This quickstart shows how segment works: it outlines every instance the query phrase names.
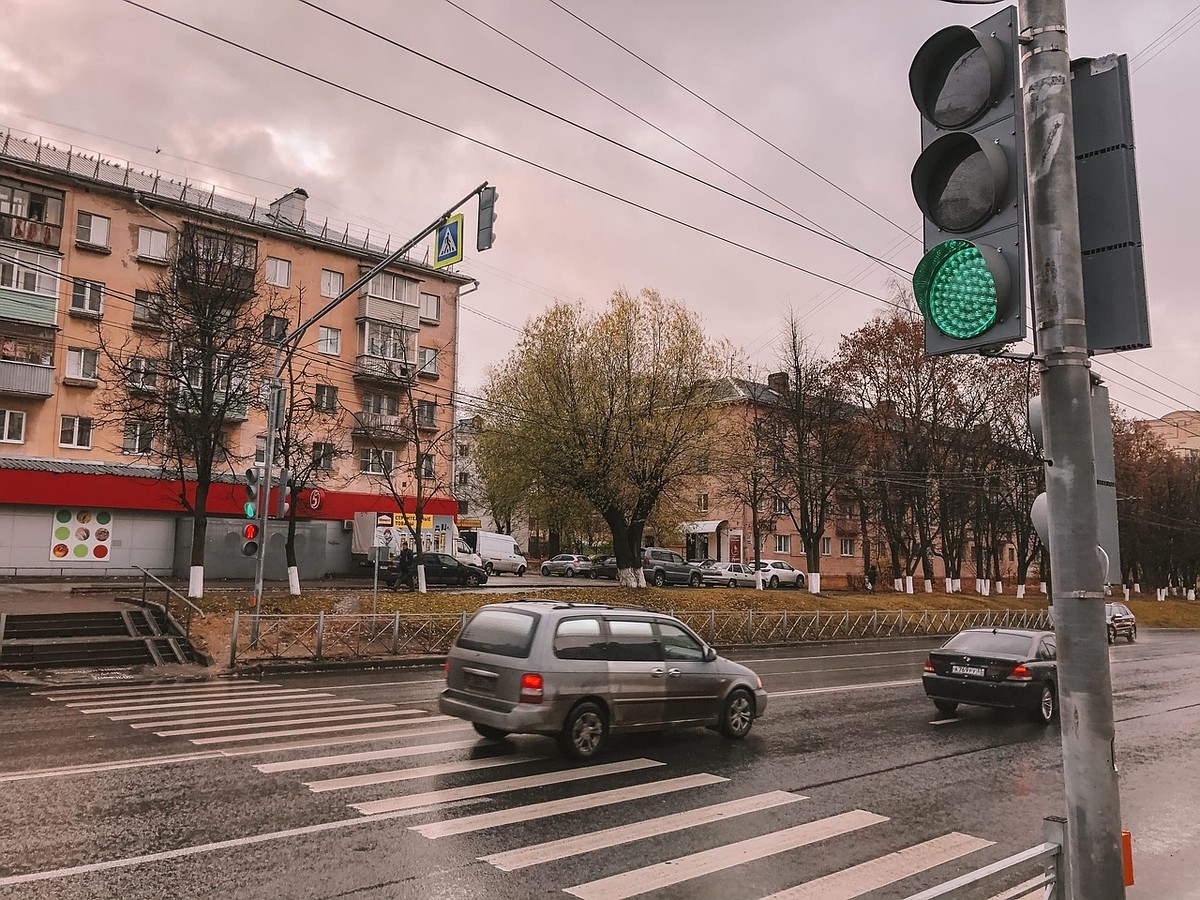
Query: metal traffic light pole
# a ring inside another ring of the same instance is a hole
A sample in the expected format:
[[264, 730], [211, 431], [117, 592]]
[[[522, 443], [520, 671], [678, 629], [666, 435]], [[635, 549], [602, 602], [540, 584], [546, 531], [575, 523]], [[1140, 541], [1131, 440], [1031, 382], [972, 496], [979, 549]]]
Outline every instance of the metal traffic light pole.
[[270, 392], [260, 510], [260, 539], [256, 560], [251, 637], [251, 646], [256, 646], [258, 640], [263, 591], [268, 514], [274, 460], [276, 431], [281, 427], [283, 415], [283, 387], [281, 376], [287, 359], [298, 349], [300, 340], [312, 325], [366, 285], [377, 275], [399, 260], [428, 235], [437, 231], [457, 210], [488, 187], [488, 182], [483, 182], [403, 245], [361, 276], [335, 297], [282, 338], [277, 347], [272, 377], [268, 381]]
[[1120, 802], [1116, 766], [1111, 677], [1104, 617], [1104, 578], [1096, 550], [1099, 540], [1098, 501], [1093, 450], [1088, 347], [1083, 287], [1070, 63], [1067, 41], [1065, 0], [1019, 0], [1029, 187], [1030, 244], [1035, 336], [1040, 355], [1051, 565], [1054, 581], [1053, 606], [1058, 658], [1058, 680], [1064, 779], [1067, 810], [1067, 847], [1074, 900], [1118, 900], [1125, 897], [1122, 857]]

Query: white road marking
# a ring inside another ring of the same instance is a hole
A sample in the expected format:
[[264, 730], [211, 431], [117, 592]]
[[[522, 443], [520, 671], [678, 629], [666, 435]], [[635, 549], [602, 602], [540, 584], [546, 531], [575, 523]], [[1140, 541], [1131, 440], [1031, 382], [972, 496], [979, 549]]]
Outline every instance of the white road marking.
[[724, 782], [729, 780], [706, 772], [591, 793], [579, 796], [538, 803], [410, 827], [430, 839], [473, 832], [557, 815], [570, 814], [586, 810]]
[[[243, 707], [251, 705], [270, 705], [281, 699], [295, 699], [299, 697], [333, 697], [331, 694], [310, 692], [306, 689], [273, 692], [269, 695], [242, 695], [234, 698], [161, 703], [156, 702], [119, 706], [80, 707], [78, 711], [88, 714], [103, 714], [142, 711], [175, 710], [186, 710], [204, 707], [228, 707], [232, 709], [239, 706]], [[66, 704], [75, 708], [79, 704]]]
[[619, 762], [590, 766], [511, 779], [446, 789], [355, 804], [350, 806], [366, 815], [410, 808], [416, 806], [436, 805], [444, 802], [528, 789], [630, 772], [665, 765], [658, 761], [643, 758]]
[[277, 722], [268, 722], [258, 721], [228, 725], [198, 726], [154, 732], [161, 737], [224, 733], [264, 727], [288, 727], [296, 725], [320, 723], [335, 721], [362, 720], [399, 716], [419, 716], [423, 714], [422, 710], [408, 710], [391, 708], [385, 711], [348, 713], [340, 715], [321, 715], [314, 718], [295, 718]]
[[170, 683], [140, 687], [129, 686], [109, 688], [93, 688], [72, 690], [38, 691], [32, 692], [32, 696], [42, 696], [51, 701], [82, 700], [92, 697], [112, 700], [150, 696], [155, 697], [178, 694], [185, 695], [196, 695], [215, 692], [231, 692], [241, 690], [260, 690], [282, 687], [277, 684], [265, 684], [254, 682], [240, 682], [236, 683], [198, 683], [193, 685]]
[[939, 726], [951, 724], [959, 724], [962, 720], [958, 718], [948, 718], [944, 719], [934, 720], [929, 723], [930, 725]]
[[400, 739], [448, 733], [474, 733], [470, 727], [457, 724], [449, 724], [436, 727], [415, 730], [407, 729], [366, 735], [340, 736], [278, 743], [248, 748], [221, 750], [222, 755], [230, 757], [271, 753], [357, 743], [378, 742], [400, 738]]
[[[228, 849], [244, 847], [267, 842], [370, 824], [435, 811], [433, 807], [413, 809], [371, 816], [364, 816], [261, 834], [130, 857], [76, 866], [0, 878], [0, 886], [6, 886], [53, 880], [135, 866], [148, 863], [181, 858]], [[479, 801], [467, 800], [458, 805], [466, 805]], [[437, 807], [436, 811], [443, 811], [445, 807]]]
[[[155, 709], [149, 709], [134, 713], [107, 716], [113, 721], [131, 722], [136, 720], [160, 717], [164, 715], [185, 716], [219, 715], [225, 713], [224, 708], [210, 709], [180, 710], [162, 712]], [[288, 714], [293, 714], [304, 707], [313, 706], [327, 706], [335, 704], [362, 703], [357, 699], [331, 697], [308, 699], [311, 695], [306, 695], [300, 699], [288, 700], [271, 704], [267, 709], [278, 710], [288, 710]], [[248, 706], [230, 707], [229, 712], [246, 712], [250, 715], [268, 715], [263, 711]], [[130, 727], [148, 727], [135, 725]]]
[[438, 684], [443, 685], [447, 682], [444, 677], [435, 679], [406, 681], [380, 682], [369, 682], [340, 685], [322, 685], [321, 690], [358, 689], [371, 689], [383, 687], [388, 687], [430, 684]]
[[0, 774], [0, 783], [83, 774], [90, 774], [127, 769], [222, 758], [221, 751], [197, 751], [189, 753], [164, 755], [103, 763], [86, 764], [49, 769]]
[[497, 767], [508, 766], [548, 759], [546, 755], [513, 755], [471, 759], [399, 770], [395, 770], [309, 782], [303, 783], [314, 793], [396, 782]]
[[774, 692], [768, 694], [769, 698], [781, 698], [807, 695], [855, 691], [917, 685], [922, 684], [920, 679], [901, 680], [861, 684], [842, 685]]
[[865, 894], [993, 845], [994, 842], [959, 833], [950, 833], [773, 894], [763, 900], [853, 900]]
[[231, 736], [227, 735], [213, 737], [193, 738], [189, 741], [196, 745], [203, 745], [225, 743], [232, 743], [270, 738], [311, 734], [321, 734], [389, 727], [392, 726], [450, 720], [448, 716], [429, 716], [411, 719], [392, 719], [362, 724], [355, 724], [268, 731], [258, 732], [252, 734]]
[[308, 758], [256, 765], [253, 768], [265, 773], [292, 771], [361, 762], [411, 757], [472, 748], [479, 745], [479, 739], [420, 745], [411, 747], [394, 748], [378, 751], [367, 751], [329, 756]]
[[[394, 704], [388, 703], [365, 704], [357, 700], [344, 699], [339, 701], [330, 700], [306, 702], [303, 706], [284, 710], [258, 711], [227, 715], [205, 715], [198, 718], [175, 719], [166, 721], [158, 720], [139, 722], [129, 722], [129, 727], [136, 729], [145, 729], [169, 727], [185, 725], [270, 719], [307, 714], [368, 710], [394, 708]], [[116, 722], [126, 717], [109, 717]]]
[[503, 871], [510, 871], [574, 856], [719, 821], [807, 799], [805, 796], [782, 791], [774, 791], [677, 813], [520, 848], [478, 858]]
[[885, 817], [863, 810], [854, 810], [849, 812], [659, 863], [564, 889], [582, 900], [619, 900], [662, 888], [804, 846], [889, 820]]

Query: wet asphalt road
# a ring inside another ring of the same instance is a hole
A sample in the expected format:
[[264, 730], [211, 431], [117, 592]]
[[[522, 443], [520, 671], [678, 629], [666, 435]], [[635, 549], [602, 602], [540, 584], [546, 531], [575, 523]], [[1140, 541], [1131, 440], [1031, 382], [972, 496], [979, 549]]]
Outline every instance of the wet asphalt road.
[[[547, 739], [528, 737], [487, 745], [459, 722], [435, 718], [441, 669], [382, 670], [140, 687], [111, 684], [83, 689], [0, 688], [0, 898], [487, 898], [643, 896], [655, 898], [753, 900], [954, 832], [966, 835], [960, 857], [936, 866], [932, 846], [916, 853], [926, 870], [861, 896], [902, 897], [1040, 842], [1042, 817], [1063, 812], [1059, 727], [1042, 728], [1015, 714], [964, 708], [947, 723], [924, 697], [918, 681], [928, 638], [731, 653], [761, 673], [772, 695], [768, 712], [745, 742], [731, 743], [705, 730], [614, 739], [607, 753], [588, 767], [566, 764]], [[1138, 882], [1129, 898], [1200, 899], [1194, 865], [1200, 836], [1200, 633], [1146, 630], [1136, 644], [1111, 647], [1124, 824], [1133, 834]], [[584, 852], [559, 845], [523, 859], [509, 851], [747, 798], [737, 815], [684, 828], [675, 819], [652, 824], [620, 844]], [[807, 897], [849, 896], [824, 882]], [[805, 823], [843, 833], [807, 836]], [[559, 799], [573, 812], [531, 806]], [[631, 871], [629, 879], [593, 883]]]

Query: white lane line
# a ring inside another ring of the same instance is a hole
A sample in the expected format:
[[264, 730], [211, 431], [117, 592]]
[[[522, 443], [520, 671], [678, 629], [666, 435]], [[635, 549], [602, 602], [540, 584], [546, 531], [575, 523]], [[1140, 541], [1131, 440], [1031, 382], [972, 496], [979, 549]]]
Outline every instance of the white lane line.
[[99, 773], [128, 769], [223, 758], [220, 751], [197, 751], [189, 753], [164, 755], [103, 763], [84, 764], [57, 768], [0, 774], [0, 783], [75, 775]]
[[939, 726], [960, 723], [962, 720], [958, 718], [949, 718], [945, 719], [942, 719], [930, 721], [929, 725]]
[[511, 779], [446, 789], [355, 804], [350, 806], [367, 815], [441, 803], [472, 797], [485, 796], [619, 774], [665, 765], [658, 761], [642, 758], [632, 760], [585, 767]]
[[231, 709], [253, 705], [270, 705], [282, 699], [296, 699], [300, 697], [330, 697], [334, 695], [322, 693], [312, 693], [306, 690], [272, 692], [272, 695], [244, 695], [234, 698], [161, 703], [140, 703], [136, 705], [104, 706], [89, 708], [80, 708], [79, 711], [88, 714], [103, 714], [141, 711], [176, 710], [186, 710], [207, 707], [227, 707]]
[[[255, 835], [106, 861], [0, 878], [0, 887], [61, 879], [81, 875], [130, 867], [149, 863], [181, 858], [228, 849], [239, 848], [267, 842], [370, 824], [435, 811], [435, 808], [417, 809], [372, 816], [357, 816], [353, 818]], [[478, 801], [469, 800], [457, 805], [467, 805]], [[436, 811], [442, 811], [445, 807], [438, 807]]]
[[921, 679], [905, 679], [892, 681], [858, 684], [843, 685], [775, 692], [768, 693], [768, 698], [783, 698], [787, 697], [866, 690], [916, 685], [922, 684]]
[[950, 833], [770, 895], [763, 900], [850, 900], [993, 845], [993, 842], [960, 833]]
[[93, 707], [105, 707], [117, 705], [127, 706], [132, 709], [141, 708], [150, 708], [163, 703], [184, 703], [226, 700], [241, 700], [253, 697], [276, 697], [291, 696], [308, 693], [310, 689], [300, 688], [285, 689], [281, 688], [266, 688], [250, 691], [245, 690], [237, 691], [226, 690], [211, 692], [162, 695], [157, 694], [149, 695], [144, 694], [132, 697], [77, 698], [65, 701], [64, 706], [89, 712]]
[[255, 682], [212, 684], [200, 684], [192, 686], [168, 684], [135, 689], [129, 687], [56, 692], [33, 692], [33, 696], [44, 696], [53, 702], [86, 700], [91, 697], [110, 701], [131, 698], [154, 697], [181, 695], [185, 696], [253, 690], [277, 689], [283, 686], [276, 684], [262, 684]]
[[410, 827], [430, 840], [559, 815], [570, 814], [589, 809], [652, 797], [674, 792], [726, 782], [727, 778], [705, 773], [654, 781], [627, 787], [595, 792], [579, 796], [515, 807], [507, 809]]
[[447, 679], [443, 677], [434, 679], [406, 681], [380, 682], [367, 682], [339, 685], [322, 685], [321, 690], [336, 690], [371, 689], [383, 687], [401, 687], [413, 685], [438, 684], [445, 685]]
[[272, 773], [333, 766], [352, 763], [411, 757], [473, 748], [479, 745], [479, 739], [472, 740], [446, 742], [399, 748], [391, 748], [379, 751], [368, 751], [255, 765], [254, 768], [263, 773]]
[[547, 755], [519, 755], [513, 755], [464, 760], [418, 767], [308, 782], [303, 783], [314, 793], [389, 783], [512, 765], [548, 759]]
[[258, 721], [228, 725], [218, 725], [198, 726], [154, 732], [157, 736], [164, 737], [225, 733], [265, 727], [282, 727], [340, 721], [376, 719], [385, 717], [408, 716], [419, 716], [423, 714], [422, 710], [408, 710], [392, 708], [384, 711], [366, 712], [355, 712], [338, 715], [322, 715], [306, 718], [295, 718], [277, 722], [268, 722]]
[[882, 816], [862, 810], [853, 811], [659, 863], [564, 889], [582, 900], [620, 900], [768, 857], [889, 820]]
[[410, 719], [392, 719], [362, 724], [356, 724], [267, 731], [246, 735], [194, 738], [189, 741], [196, 745], [203, 745], [223, 743], [232, 743], [270, 738], [311, 734], [320, 734], [380, 728], [402, 725], [440, 721], [447, 721], [451, 718], [447, 716], [429, 716]]
[[[307, 695], [303, 698], [270, 704], [270, 710], [285, 710], [284, 715], [291, 715], [303, 711], [303, 707], [336, 705], [340, 709], [342, 704], [357, 704], [363, 702], [359, 699], [330, 697], [313, 699], [307, 699]], [[134, 720], [151, 719], [164, 716], [189, 716], [222, 715], [226, 710], [217, 709], [176, 710], [164, 713], [157, 710], [146, 710], [135, 713], [107, 716], [113, 721], [133, 722]], [[232, 708], [231, 712], [246, 712], [247, 717], [270, 715], [267, 712], [244, 706]], [[130, 726], [136, 728], [152, 727], [153, 723], [139, 725], [134, 724]]]
[[[197, 724], [207, 724], [224, 722], [272, 719], [303, 714], [327, 713], [395, 708], [391, 703], [364, 704], [360, 701], [337, 700], [306, 702], [302, 707], [280, 710], [247, 712], [230, 715], [207, 715], [196, 718], [174, 719], [165, 721], [157, 720], [138, 722], [129, 722], [129, 727], [136, 729], [158, 728]], [[109, 717], [116, 722], [125, 717]], [[358, 705], [345, 705], [351, 702]]]
[[264, 754], [358, 743], [378, 742], [449, 733], [474, 733], [470, 727], [458, 724], [449, 724], [441, 726], [414, 730], [408, 729], [365, 735], [342, 736], [276, 743], [247, 748], [229, 749], [221, 750], [222, 755], [229, 757]]
[[478, 858], [503, 871], [511, 871], [620, 845], [776, 807], [806, 799], [805, 796], [782, 791], [774, 791], [620, 826], [599, 830]]

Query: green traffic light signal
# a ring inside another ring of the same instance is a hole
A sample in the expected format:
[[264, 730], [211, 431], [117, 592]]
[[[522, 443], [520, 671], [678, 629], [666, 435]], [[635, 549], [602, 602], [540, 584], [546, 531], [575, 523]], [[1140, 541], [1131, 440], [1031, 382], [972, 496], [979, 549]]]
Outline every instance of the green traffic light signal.
[[253, 502], [247, 501], [243, 506], [246, 518], [254, 518], [256, 513], [256, 507]]
[[1010, 305], [1011, 281], [1009, 265], [994, 248], [961, 240], [949, 240], [935, 246], [923, 257], [914, 274], [913, 283], [917, 303], [926, 319], [942, 334], [958, 340], [965, 340], [984, 334], [1000, 320]]

